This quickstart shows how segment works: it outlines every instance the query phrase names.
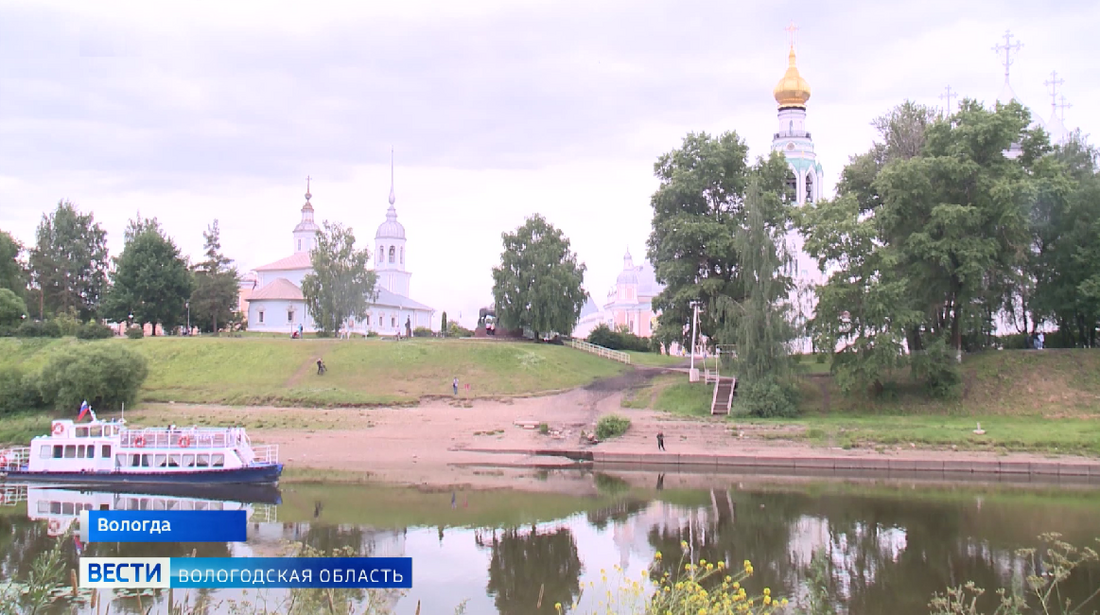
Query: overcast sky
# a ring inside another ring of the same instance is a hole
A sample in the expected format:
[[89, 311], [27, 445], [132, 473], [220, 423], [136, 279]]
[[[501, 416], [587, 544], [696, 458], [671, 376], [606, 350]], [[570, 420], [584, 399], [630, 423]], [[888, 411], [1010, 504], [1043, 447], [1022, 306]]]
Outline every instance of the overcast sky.
[[919, 3], [680, 0], [676, 2], [467, 0], [463, 2], [191, 2], [0, 2], [0, 227], [29, 245], [43, 213], [65, 198], [93, 214], [108, 232], [112, 255], [122, 250], [122, 229], [135, 213], [158, 218], [186, 255], [200, 256], [203, 230], [217, 217], [225, 250], [243, 271], [288, 256], [309, 175], [317, 218], [351, 225], [362, 247], [370, 247], [388, 204], [391, 146], [396, 152], [396, 208], [407, 233], [412, 297], [472, 326], [478, 308], [491, 302], [491, 268], [500, 261], [501, 235], [537, 211], [561, 228], [588, 269], [585, 286], [601, 304], [628, 248], [639, 261], [650, 229], [653, 163], [691, 131], [735, 131], [748, 142], [753, 157], [767, 153], [777, 118], [772, 89], [787, 67], [788, 23], [797, 23], [798, 67], [812, 89], [807, 121], [827, 177], [828, 195], [848, 157], [866, 150], [874, 137], [869, 120], [907, 99], [941, 107], [945, 88], [992, 105], [1003, 84], [1003, 55], [992, 51], [1008, 28], [1023, 45], [1010, 70], [1016, 94], [1045, 120], [1051, 115], [1050, 72], [1058, 71], [1068, 127], [1095, 134], [1098, 120], [1088, 101], [1100, 100], [1094, 29], [1100, 21], [1100, 2], [931, 1]]

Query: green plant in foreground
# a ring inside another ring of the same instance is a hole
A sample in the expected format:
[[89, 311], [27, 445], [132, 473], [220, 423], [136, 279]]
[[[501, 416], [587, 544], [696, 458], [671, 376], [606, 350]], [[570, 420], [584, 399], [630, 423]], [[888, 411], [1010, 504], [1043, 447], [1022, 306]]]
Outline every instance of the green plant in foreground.
[[598, 439], [604, 440], [624, 434], [629, 428], [631, 424], [630, 419], [617, 415], [607, 415], [600, 418], [597, 424], [596, 433]]
[[[731, 615], [738, 614], [759, 615], [784, 613], [789, 604], [787, 599], [772, 596], [770, 588], [764, 588], [760, 594], [750, 596], [741, 584], [754, 574], [754, 569], [750, 561], [745, 560], [741, 570], [732, 570], [722, 562], [713, 563], [701, 559], [698, 565], [682, 560], [675, 578], [667, 572], [658, 578], [653, 578], [643, 569], [641, 581], [622, 579], [617, 597], [609, 588], [606, 593], [606, 600], [600, 600], [597, 611], [590, 611], [585, 615]], [[658, 550], [654, 559], [654, 570], [661, 563], [662, 555]], [[566, 609], [559, 603], [554, 606], [559, 615], [564, 615]], [[576, 612], [580, 601], [579, 596], [570, 612]], [[603, 584], [607, 585], [606, 573], [601, 571]], [[687, 543], [681, 545], [686, 549]]]
[[[1061, 533], [1045, 533], [1038, 538], [1049, 545], [1045, 550], [1031, 548], [1018, 550], [1017, 554], [1022, 558], [1029, 560], [1029, 569], [1024, 588], [1017, 587], [1009, 591], [1003, 588], [997, 589], [998, 607], [987, 615], [1023, 615], [1029, 613], [1042, 613], [1048, 615], [1075, 615], [1085, 613], [1082, 609], [1100, 594], [1100, 586], [1079, 604], [1073, 605], [1069, 599], [1062, 596], [1060, 585], [1078, 568], [1087, 563], [1100, 561], [1099, 553], [1090, 547], [1079, 548], [1061, 540]], [[985, 589], [977, 587], [972, 581], [960, 586], [947, 589], [945, 594], [936, 594], [930, 604], [930, 615], [986, 615], [985, 611], [979, 610], [977, 604]]]

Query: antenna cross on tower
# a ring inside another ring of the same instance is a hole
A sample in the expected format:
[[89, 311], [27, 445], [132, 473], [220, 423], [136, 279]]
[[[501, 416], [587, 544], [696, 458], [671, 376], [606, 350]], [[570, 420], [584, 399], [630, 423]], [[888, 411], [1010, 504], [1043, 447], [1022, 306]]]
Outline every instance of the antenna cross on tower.
[[951, 87], [948, 85], [945, 93], [939, 96], [941, 100], [946, 99], [947, 102], [946, 113], [949, 117], [951, 113], [950, 109], [952, 97], [957, 98], [957, 93], [952, 93]]
[[1004, 35], [1005, 45], [998, 44], [991, 49], [997, 53], [1004, 51], [1005, 57], [1002, 63], [1005, 68], [1005, 80], [1008, 81], [1009, 77], [1009, 68], [1013, 61], [1010, 55], [1010, 52], [1019, 50], [1022, 46], [1022, 42], [1011, 43], [1012, 36], [1009, 30], [1006, 30]]
[[307, 192], [305, 196], [306, 196], [307, 202], [311, 197], [310, 184], [311, 178], [310, 176], [307, 176]]
[[799, 29], [792, 20], [788, 26], [784, 29], [789, 33], [790, 39], [790, 45], [793, 49], [795, 38], [795, 32]]
[[1057, 110], [1057, 87], [1065, 82], [1063, 81], [1065, 80], [1057, 78], [1057, 71], [1052, 71], [1050, 80], [1045, 81], [1044, 84], [1051, 87], [1052, 104], [1052, 110]]
[[1064, 123], [1065, 119], [1065, 108], [1071, 108], [1073, 104], [1067, 103], [1064, 95], [1060, 95], [1060, 102], [1057, 106], [1061, 111], [1061, 119]]

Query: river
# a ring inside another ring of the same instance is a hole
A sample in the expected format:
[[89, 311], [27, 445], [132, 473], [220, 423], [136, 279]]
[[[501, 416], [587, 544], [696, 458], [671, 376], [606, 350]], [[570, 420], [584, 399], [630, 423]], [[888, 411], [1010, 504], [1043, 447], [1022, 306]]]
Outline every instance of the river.
[[[1018, 549], [1040, 545], [1039, 534], [1058, 531], [1069, 544], [1100, 546], [1100, 483], [1023, 484], [934, 481], [880, 477], [840, 480], [759, 476], [706, 476], [644, 472], [544, 472], [535, 480], [536, 490], [476, 490], [359, 483], [288, 483], [274, 493], [238, 494], [239, 504], [224, 494], [151, 495], [98, 493], [46, 487], [0, 485], [0, 579], [25, 579], [35, 558], [52, 547], [69, 526], [81, 505], [116, 508], [244, 507], [250, 515], [247, 543], [222, 544], [80, 544], [69, 536], [62, 546], [68, 567], [75, 568], [78, 556], [274, 556], [303, 543], [326, 552], [342, 547], [360, 555], [413, 557], [415, 586], [403, 596], [375, 595], [400, 613], [412, 615], [419, 600], [421, 613], [450, 615], [465, 600], [467, 614], [537, 615], [554, 613], [554, 603], [581, 605], [571, 612], [587, 614], [602, 608], [603, 578], [641, 580], [641, 571], [668, 572], [686, 560], [726, 561], [738, 568], [746, 558], [756, 567], [749, 589], [770, 588], [773, 595], [804, 601], [814, 552], [828, 553], [827, 587], [837, 613], [927, 615], [932, 594], [971, 580], [990, 591], [1021, 581], [1032, 565], [1049, 565], [1048, 559], [1017, 554]], [[114, 599], [111, 612], [167, 612], [167, 591], [148, 591], [144, 595]], [[1100, 588], [1100, 566], [1080, 568], [1064, 586], [1068, 596], [1079, 600]], [[94, 613], [83, 595], [54, 605], [51, 613]], [[234, 590], [208, 592], [221, 613], [230, 611], [227, 600], [257, 599]], [[175, 602], [197, 597], [177, 589]], [[651, 567], [659, 550], [662, 562]]]

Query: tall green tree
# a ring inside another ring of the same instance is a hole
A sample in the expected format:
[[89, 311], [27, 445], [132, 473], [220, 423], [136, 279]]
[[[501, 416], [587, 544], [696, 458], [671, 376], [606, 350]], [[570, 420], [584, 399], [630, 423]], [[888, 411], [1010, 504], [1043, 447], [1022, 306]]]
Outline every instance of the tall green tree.
[[1022, 296], [1019, 302], [1021, 309], [1029, 312], [1032, 331], [1043, 321], [1051, 321], [1057, 324], [1061, 343], [1068, 346], [1079, 345], [1096, 347], [1100, 323], [1100, 197], [1100, 171], [1097, 166], [1098, 152], [1079, 134], [1045, 158], [1035, 171], [1038, 189], [1031, 213], [1032, 248], [1028, 270], [1034, 285], [1029, 295]]
[[734, 238], [743, 286], [739, 294], [745, 298], [740, 303], [725, 295], [715, 298], [717, 312], [725, 314], [726, 330], [732, 323], [736, 334], [731, 336], [720, 329], [717, 336], [735, 339], [737, 351], [738, 378], [745, 383], [741, 398], [749, 413], [759, 416], [789, 416], [797, 413], [796, 389], [791, 381], [790, 346], [795, 336], [789, 299], [790, 281], [783, 273], [792, 260], [785, 243], [787, 227], [785, 217], [769, 220], [768, 211], [777, 209], [778, 203], [767, 204], [768, 196], [778, 202], [778, 194], [762, 195], [759, 178], [751, 177], [746, 192], [743, 211], [745, 219]]
[[529, 328], [539, 335], [554, 332], [568, 336], [574, 329], [587, 296], [582, 287], [586, 264], [577, 261], [577, 255], [570, 251], [570, 242], [564, 234], [540, 215], [534, 214], [512, 233], [502, 233], [504, 249], [501, 256], [501, 264], [492, 270], [494, 298], [498, 317], [503, 327], [508, 329]]
[[27, 309], [24, 300], [8, 288], [0, 288], [0, 326], [13, 326], [19, 324], [26, 315]]
[[[652, 302], [659, 315], [656, 336], [662, 343], [684, 343], [690, 335], [694, 311], [690, 304], [697, 301], [706, 308], [699, 316], [699, 335], [713, 339], [720, 330], [734, 331], [737, 325], [723, 322], [725, 312], [715, 308], [718, 297], [727, 297], [739, 304], [746, 298], [745, 287], [735, 238], [745, 223], [745, 192], [751, 175], [758, 176], [761, 193], [787, 197], [785, 186], [788, 168], [781, 155], [775, 153], [751, 167], [747, 159], [748, 147], [734, 131], [715, 137], [702, 133], [689, 133], [679, 148], [660, 156], [653, 169], [661, 184], [651, 198], [653, 213], [651, 234], [647, 242], [648, 257], [655, 269], [656, 279], [666, 287]], [[766, 224], [783, 227], [788, 211], [780, 206], [782, 198], [768, 200], [773, 206], [763, 209]]]
[[105, 302], [105, 311], [108, 317], [119, 322], [127, 321], [133, 314], [133, 322], [139, 325], [152, 324], [154, 336], [159, 323], [166, 331], [184, 323], [187, 302], [192, 292], [192, 281], [189, 265], [172, 239], [166, 236], [156, 218], [143, 218], [139, 212], [135, 219], [130, 220], [126, 229], [124, 249], [115, 259], [115, 269], [112, 275], [112, 285]]
[[205, 259], [194, 267], [194, 289], [190, 298], [190, 306], [193, 317], [192, 322], [198, 323], [203, 331], [216, 332], [230, 321], [238, 303], [240, 277], [232, 261], [221, 252], [219, 221], [215, 219], [204, 234]]
[[105, 231], [94, 220], [92, 214], [79, 213], [73, 204], [63, 199], [52, 214], [44, 214], [36, 232], [36, 245], [30, 250], [29, 261], [32, 282], [38, 291], [39, 317], [51, 314], [75, 312], [82, 320], [96, 316], [108, 284], [108, 269], [109, 265]]
[[324, 334], [333, 335], [351, 319], [360, 320], [365, 316], [369, 304], [377, 295], [377, 275], [367, 268], [370, 258], [369, 250], [355, 250], [355, 239], [352, 229], [344, 227], [338, 223], [330, 223], [326, 221], [318, 234], [316, 247], [310, 252], [312, 271], [303, 278], [302, 291], [311, 317]]
[[27, 270], [21, 259], [23, 248], [22, 244], [6, 231], [0, 231], [0, 289], [8, 289], [21, 298], [25, 298], [27, 289]]

